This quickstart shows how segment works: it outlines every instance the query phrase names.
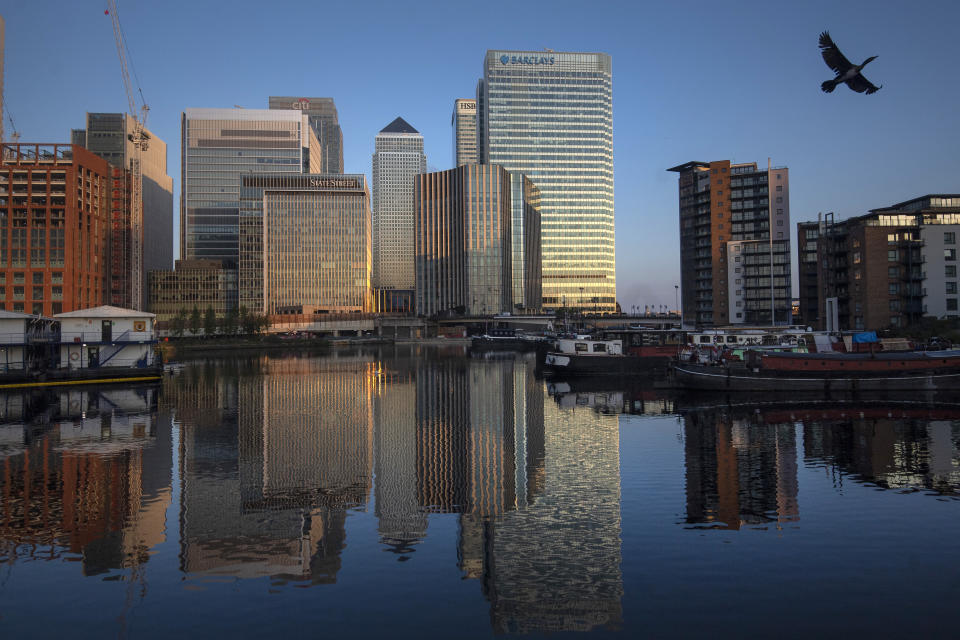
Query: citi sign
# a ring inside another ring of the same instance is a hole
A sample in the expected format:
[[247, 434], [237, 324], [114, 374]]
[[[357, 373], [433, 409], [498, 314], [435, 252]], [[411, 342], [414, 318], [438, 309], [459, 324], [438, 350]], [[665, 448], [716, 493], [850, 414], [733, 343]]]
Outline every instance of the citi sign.
[[500, 62], [504, 65], [512, 64], [531, 65], [552, 65], [556, 62], [554, 57], [519, 56], [518, 56], [501, 55]]

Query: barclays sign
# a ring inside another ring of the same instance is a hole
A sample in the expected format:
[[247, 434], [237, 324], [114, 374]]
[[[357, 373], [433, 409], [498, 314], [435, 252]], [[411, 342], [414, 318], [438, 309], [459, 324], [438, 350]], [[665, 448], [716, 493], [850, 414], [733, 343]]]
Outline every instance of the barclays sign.
[[519, 56], [513, 56], [503, 55], [499, 58], [502, 65], [554, 65], [555, 61], [555, 57]]

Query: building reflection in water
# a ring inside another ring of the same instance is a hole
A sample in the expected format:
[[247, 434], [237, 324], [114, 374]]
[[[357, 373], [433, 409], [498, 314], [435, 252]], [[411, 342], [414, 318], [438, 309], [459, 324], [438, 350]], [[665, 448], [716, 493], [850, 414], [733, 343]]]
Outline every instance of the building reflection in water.
[[705, 409], [685, 414], [683, 427], [686, 468], [687, 523], [721, 529], [739, 529], [744, 525], [781, 524], [799, 519], [796, 429], [792, 423], [771, 425], [758, 420], [754, 416], [734, 417], [724, 409]]
[[798, 479], [798, 436], [802, 436], [802, 449], [805, 466], [829, 468], [838, 486], [846, 479], [890, 489], [931, 490], [947, 495], [960, 494], [960, 408], [935, 403], [862, 400], [854, 403], [820, 401], [815, 403], [757, 401], [739, 398], [740, 404], [682, 410], [686, 468], [687, 524], [720, 529], [737, 529], [746, 525], [776, 524], [799, 520]]
[[0, 563], [78, 557], [84, 575], [96, 575], [120, 569], [131, 569], [133, 577], [142, 576], [142, 567], [149, 559], [151, 549], [165, 540], [167, 509], [171, 501], [171, 445], [169, 429], [158, 428], [165, 418], [157, 413], [158, 386], [73, 390], [49, 390], [0, 394], [0, 455], [2, 470], [0, 517]]
[[874, 406], [864, 410], [833, 411], [826, 415], [813, 411], [803, 422], [805, 464], [836, 470], [835, 481], [841, 484], [845, 475], [856, 481], [872, 484], [882, 488], [904, 490], [931, 490], [945, 495], [960, 496], [960, 410], [941, 408], [929, 410], [905, 409], [901, 406]]
[[181, 569], [189, 574], [246, 577], [272, 576], [279, 584], [292, 579], [316, 584], [336, 582], [345, 535], [346, 510], [367, 504], [372, 478], [372, 395], [375, 377], [374, 363], [368, 358], [354, 357], [258, 359], [240, 365], [235, 375], [205, 375], [202, 369], [189, 370], [174, 383], [170, 399], [181, 422]]
[[622, 596], [619, 445], [619, 419], [592, 411], [570, 411], [545, 401], [544, 385], [532, 378], [532, 365], [503, 378], [502, 383], [489, 387], [477, 401], [494, 412], [513, 404], [513, 420], [502, 420], [508, 431], [520, 432], [519, 424], [525, 423], [524, 438], [517, 440], [515, 461], [525, 460], [525, 489], [515, 491], [517, 508], [492, 517], [475, 514], [461, 515], [461, 565], [466, 576], [479, 578], [491, 606], [491, 620], [495, 633], [518, 633], [566, 630], [617, 629], [622, 621]]

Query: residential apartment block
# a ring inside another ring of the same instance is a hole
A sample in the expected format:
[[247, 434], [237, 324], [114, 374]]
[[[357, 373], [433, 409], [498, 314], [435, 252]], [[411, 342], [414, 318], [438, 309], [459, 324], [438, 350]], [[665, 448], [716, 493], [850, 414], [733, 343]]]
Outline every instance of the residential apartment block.
[[109, 241], [109, 211], [114, 204], [110, 193], [111, 168], [107, 161], [80, 146], [63, 144], [9, 143], [0, 148], [0, 295], [0, 303], [7, 310], [48, 316], [74, 310], [98, 306], [104, 302], [106, 284], [110, 276], [110, 263], [107, 258]]
[[916, 323], [923, 317], [960, 317], [957, 266], [957, 239], [960, 234], [960, 194], [930, 194], [883, 208], [871, 210], [868, 214], [837, 221], [832, 214], [826, 214], [819, 225], [817, 243], [817, 277], [819, 328], [827, 328], [827, 317], [835, 312], [838, 330], [874, 330], [890, 327], [903, 327]]
[[734, 324], [769, 325], [790, 323], [792, 314], [789, 188], [789, 173], [786, 167], [761, 168], [755, 163], [733, 164], [727, 160], [709, 162], [690, 162], [668, 169], [679, 174], [679, 196], [681, 255], [681, 284], [683, 323], [693, 326], [720, 326]]

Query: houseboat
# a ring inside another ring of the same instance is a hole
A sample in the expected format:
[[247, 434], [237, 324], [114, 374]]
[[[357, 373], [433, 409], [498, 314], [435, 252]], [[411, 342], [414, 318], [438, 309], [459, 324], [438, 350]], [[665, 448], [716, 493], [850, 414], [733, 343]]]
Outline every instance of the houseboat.
[[544, 360], [544, 370], [547, 375], [562, 376], [601, 375], [622, 375], [636, 372], [637, 358], [624, 355], [621, 340], [611, 340], [595, 339], [590, 336], [579, 336], [557, 338], [553, 348], [546, 353]]
[[4, 312], [8, 316], [0, 316], [0, 322], [19, 329], [4, 335], [1, 387], [99, 382], [160, 380], [162, 365], [155, 349], [157, 341], [154, 329], [155, 314], [109, 306], [61, 313], [49, 318]]

